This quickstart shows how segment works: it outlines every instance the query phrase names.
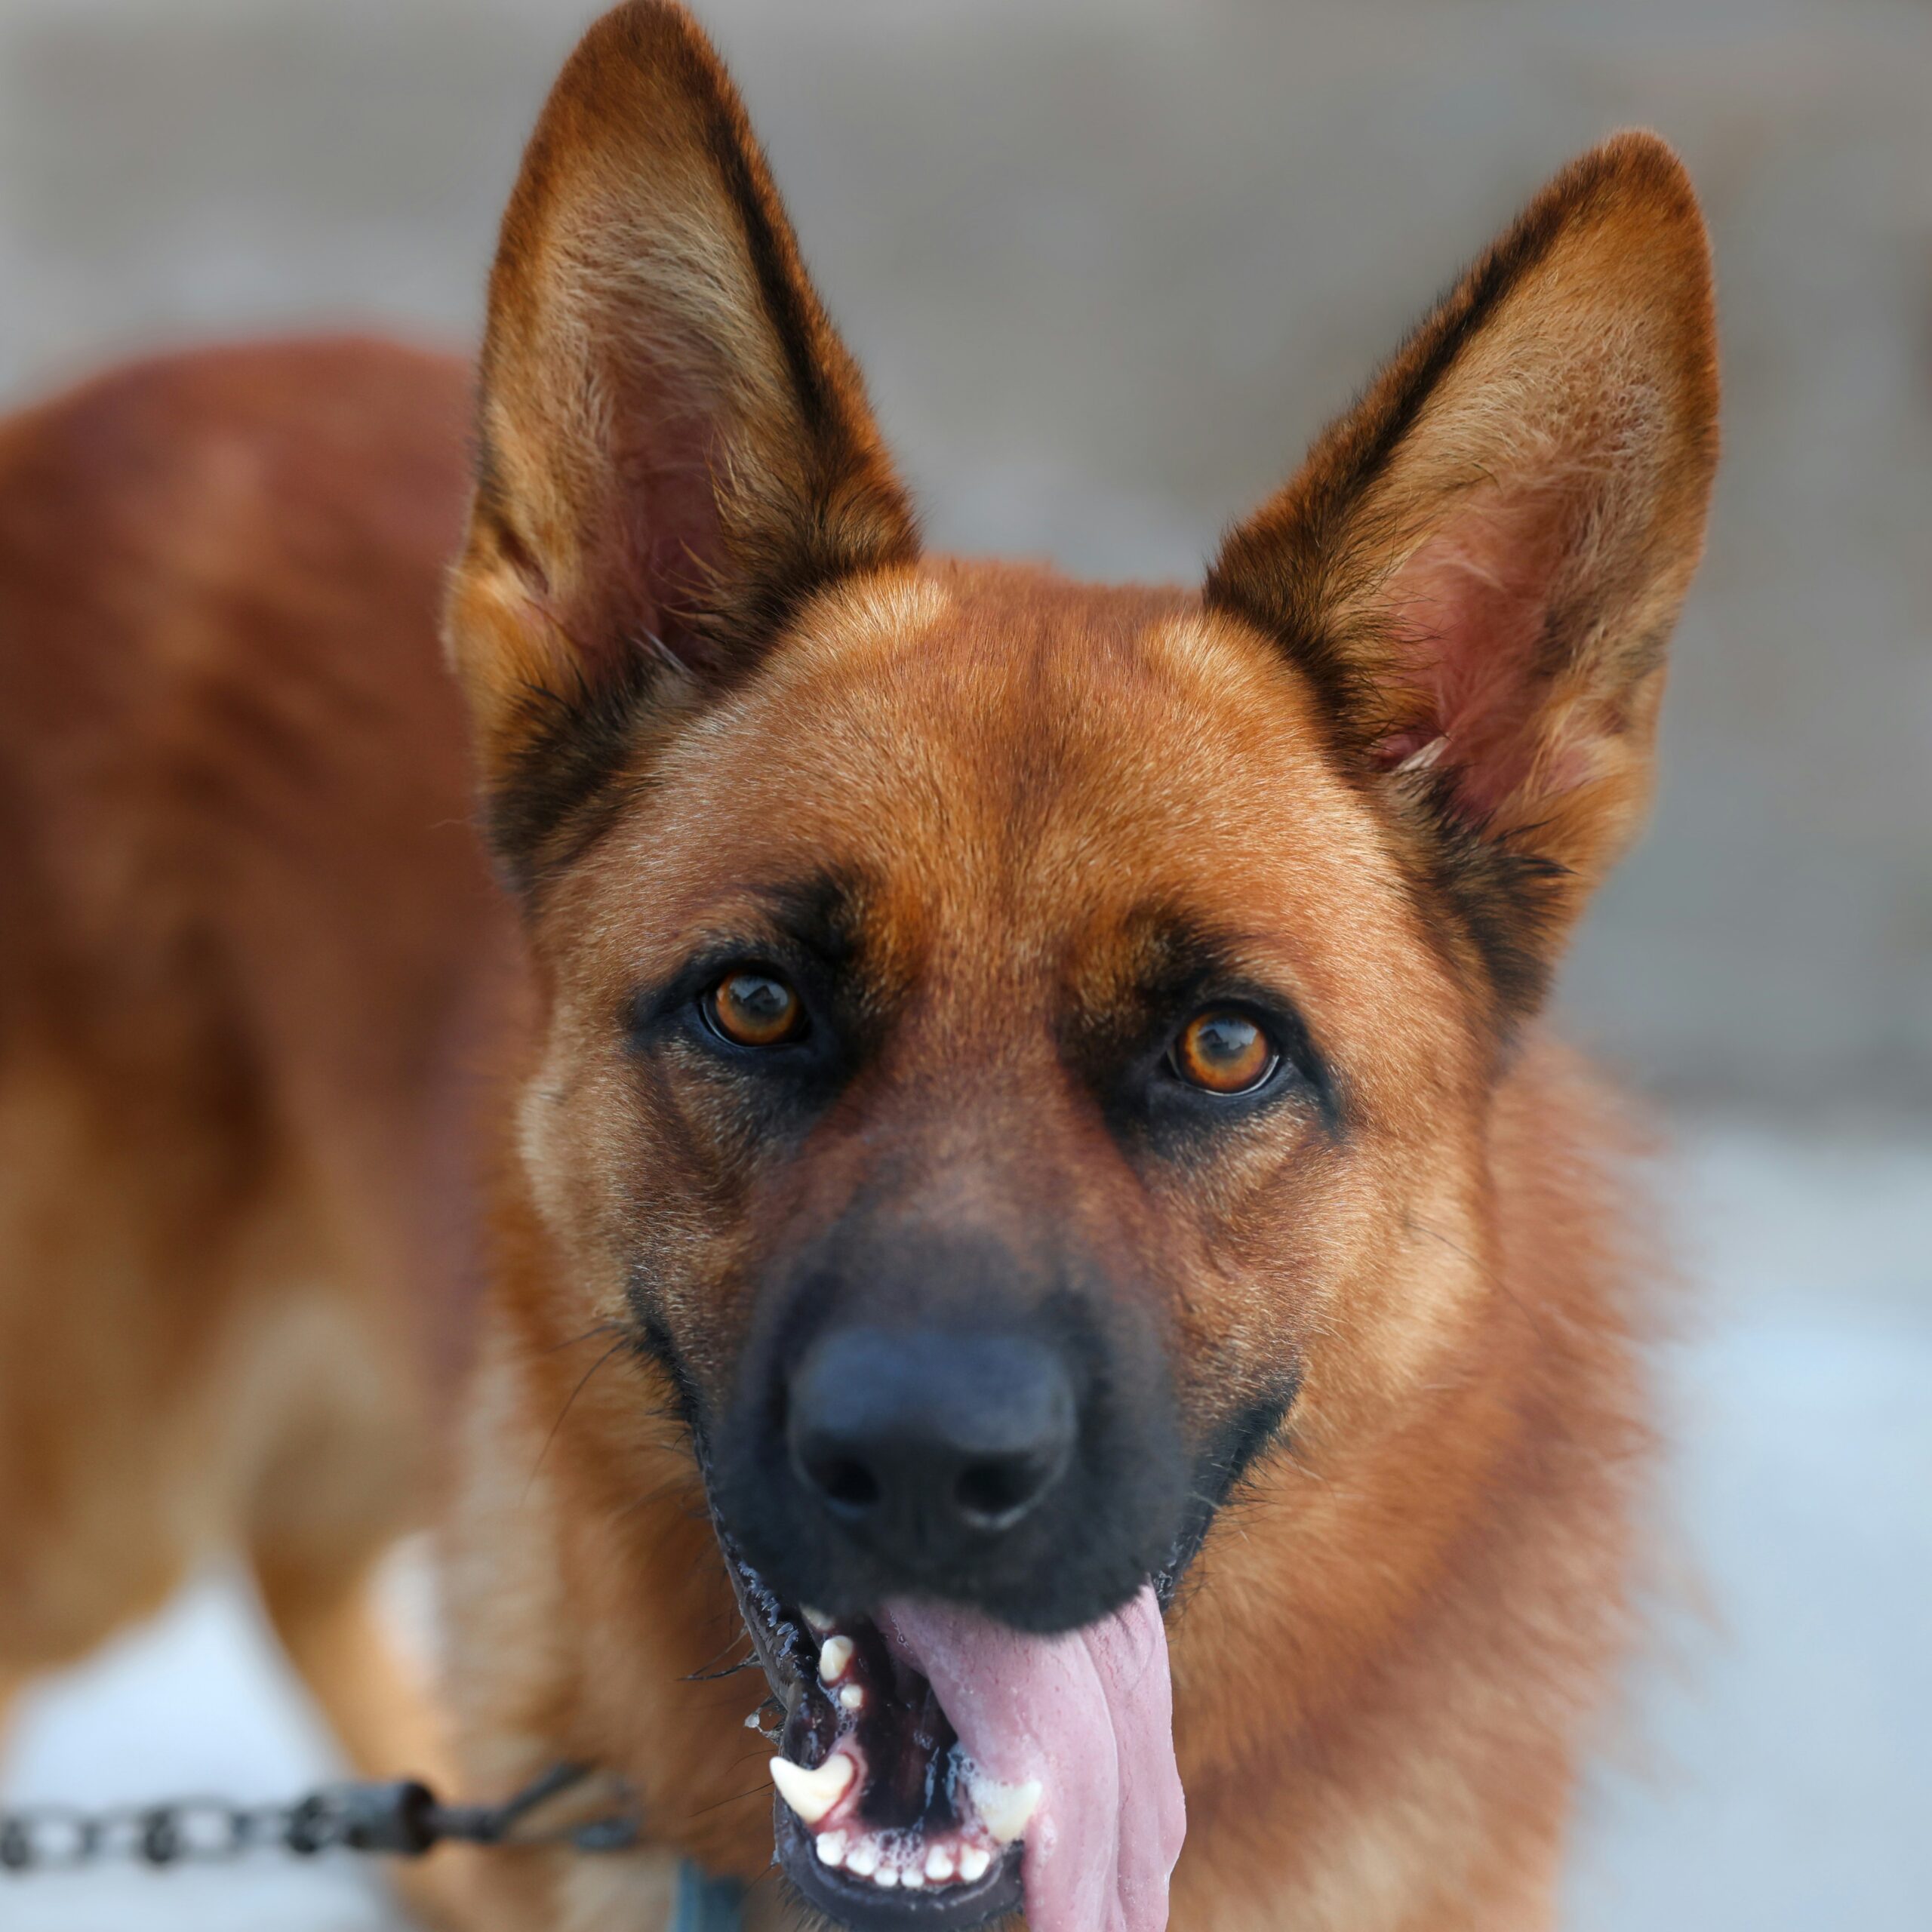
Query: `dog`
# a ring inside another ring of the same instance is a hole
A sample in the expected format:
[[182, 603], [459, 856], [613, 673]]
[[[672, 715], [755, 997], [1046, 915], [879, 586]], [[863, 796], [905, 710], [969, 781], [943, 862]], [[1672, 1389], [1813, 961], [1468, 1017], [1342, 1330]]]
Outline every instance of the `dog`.
[[197, 352], [125, 370], [0, 425], [0, 1698], [158, 1606], [191, 1570], [238, 1552], [252, 1571], [271, 1625], [357, 1767], [371, 1776], [453, 1777], [433, 1704], [388, 1641], [370, 1597], [373, 1571], [395, 1537], [431, 1520], [442, 1479], [438, 1444], [476, 1275], [475, 1109], [489, 1088], [485, 955], [512, 961], [509, 920], [472, 832], [462, 718], [434, 647], [445, 560], [462, 528], [469, 376], [462, 361], [347, 340]]
[[[10, 1229], [8, 1540], [38, 1615], [0, 1625], [15, 1670], [89, 1642], [177, 1573], [191, 1521], [254, 1549], [272, 1614], [347, 1737], [379, 1670], [358, 1591], [371, 1552], [429, 1505], [441, 1364], [469, 1358], [444, 1512], [448, 1692], [466, 1790], [506, 1792], [559, 1762], [592, 1767], [636, 1807], [638, 1847], [595, 1859], [554, 1844], [498, 1851], [464, 1908], [478, 1931], [706, 1924], [1130, 1932], [1527, 1932], [1549, 1925], [1577, 1769], [1627, 1637], [1649, 1431], [1640, 1356], [1651, 1285], [1617, 1103], [1540, 1017], [1567, 933], [1644, 815], [1668, 638], [1699, 556], [1716, 453], [1717, 391], [1709, 248], [1684, 171], [1654, 136], [1620, 134], [1559, 174], [1441, 301], [1190, 589], [1094, 589], [1038, 569], [932, 558], [725, 72], [681, 7], [631, 0], [593, 26], [559, 77], [527, 150], [491, 276], [460, 541], [460, 368], [371, 343], [274, 347], [152, 366], [14, 423], [0, 447], [6, 755]], [[454, 681], [438, 681], [429, 607], [452, 544], [443, 634]]]

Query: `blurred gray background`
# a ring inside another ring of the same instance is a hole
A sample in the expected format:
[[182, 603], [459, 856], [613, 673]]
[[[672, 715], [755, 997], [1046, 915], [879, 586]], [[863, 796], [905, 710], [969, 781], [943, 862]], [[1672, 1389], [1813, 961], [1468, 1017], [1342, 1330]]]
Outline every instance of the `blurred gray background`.
[[[1580, 1029], [1672, 1096], [1795, 1109], [1932, 1104], [1932, 48], [1924, 0], [738, 0], [703, 10], [746, 91], [828, 300], [856, 345], [941, 545], [1040, 555], [1102, 575], [1191, 577], [1222, 526], [1269, 488], [1455, 269], [1567, 156], [1624, 122], [1657, 126], [1687, 156], [1714, 228], [1723, 307], [1727, 448], [1708, 561], [1680, 635], [1656, 832], [1601, 906], [1569, 979]], [[470, 340], [497, 216], [540, 94], [589, 8], [557, 0], [0, 0], [0, 392], [17, 393], [156, 341], [334, 319]]]
[[[1679, 633], [1656, 827], [1593, 916], [1564, 984], [1570, 1026], [1668, 1106], [1680, 1126], [1665, 1189], [1705, 1294], [1687, 1341], [1660, 1364], [1675, 1417], [1672, 1507], [1712, 1614], [1666, 1619], [1672, 1661], [1641, 1675], [1641, 1726], [1594, 1790], [1571, 1898], [1577, 1926], [1921, 1932], [1932, 1920], [1932, 7], [1924, 0], [709, 0], [700, 8], [740, 75], [829, 303], [854, 345], [940, 546], [1047, 556], [1095, 575], [1191, 577], [1223, 525], [1269, 489], [1438, 288], [1554, 168], [1620, 124], [1656, 126], [1687, 156], [1714, 229], [1724, 328], [1727, 450], [1708, 559]], [[25, 396], [129, 350], [261, 328], [371, 324], [460, 343], [473, 338], [495, 220], [537, 101], [589, 8], [528, 0], [0, 0], [0, 395]], [[51, 1792], [298, 1777], [317, 1748], [232, 1592], [214, 1584], [125, 1652], [45, 1694], [25, 1730], [15, 1788]], [[0, 1893], [0, 1925], [57, 1932], [186, 1925], [368, 1926], [377, 1908], [340, 1874], [151, 1886]]]

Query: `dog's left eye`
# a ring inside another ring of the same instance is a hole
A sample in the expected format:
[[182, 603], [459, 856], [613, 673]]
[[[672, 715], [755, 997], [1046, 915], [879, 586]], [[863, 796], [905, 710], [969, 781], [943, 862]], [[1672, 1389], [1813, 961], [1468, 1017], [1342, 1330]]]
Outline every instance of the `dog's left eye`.
[[804, 1031], [805, 1011], [798, 993], [786, 980], [768, 971], [742, 968], [728, 974], [715, 985], [704, 1001], [706, 1020], [724, 1038], [739, 1046], [769, 1048], [798, 1038]]
[[1251, 1092], [1266, 1081], [1280, 1061], [1280, 1052], [1272, 1038], [1258, 1022], [1236, 1008], [1210, 1008], [1195, 1016], [1182, 1031], [1169, 1054], [1174, 1072], [1189, 1084], [1219, 1095], [1232, 1096]]

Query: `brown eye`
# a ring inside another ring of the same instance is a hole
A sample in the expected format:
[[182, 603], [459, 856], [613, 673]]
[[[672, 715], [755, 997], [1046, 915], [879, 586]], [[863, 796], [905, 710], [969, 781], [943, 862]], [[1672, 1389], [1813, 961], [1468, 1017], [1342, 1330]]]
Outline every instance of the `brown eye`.
[[1273, 1041], [1260, 1025], [1240, 1012], [1227, 1009], [1210, 1009], [1195, 1017], [1183, 1030], [1172, 1051], [1173, 1063], [1177, 1074], [1192, 1084], [1217, 1094], [1232, 1095], [1246, 1093], [1260, 1085], [1273, 1071], [1279, 1057]]
[[718, 1030], [726, 1039], [742, 1046], [763, 1048], [778, 1045], [795, 1038], [803, 1029], [804, 1012], [798, 994], [784, 981], [768, 974], [743, 970], [728, 974], [719, 983], [711, 997], [712, 1020]]

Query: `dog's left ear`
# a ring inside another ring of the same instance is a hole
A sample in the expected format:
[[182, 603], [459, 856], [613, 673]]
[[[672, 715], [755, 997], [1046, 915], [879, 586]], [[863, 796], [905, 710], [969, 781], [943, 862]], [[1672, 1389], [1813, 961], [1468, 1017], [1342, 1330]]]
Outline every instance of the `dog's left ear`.
[[1666, 643], [1699, 556], [1715, 457], [1717, 389], [1710, 271], [1706, 233], [1684, 171], [1662, 141], [1639, 132], [1617, 137], [1559, 175], [1411, 338], [1354, 408], [1321, 437], [1297, 477], [1226, 540], [1208, 580], [1208, 601], [1265, 629], [1310, 677], [1326, 704], [1343, 758], [1386, 802], [1454, 904], [1506, 1011], [1532, 1005], [1582, 902], [1633, 835], [1646, 805]]
[[805, 598], [839, 577], [916, 557], [915, 521], [877, 432], [857, 371], [820, 306], [743, 109], [718, 57], [684, 9], [665, 0], [628, 0], [593, 25], [555, 82], [526, 152], [492, 272], [479, 401], [478, 483], [466, 545], [454, 577], [448, 624], [451, 652], [469, 700], [490, 823], [498, 850], [520, 879], [536, 875], [651, 720], [687, 716], [752, 668]]

